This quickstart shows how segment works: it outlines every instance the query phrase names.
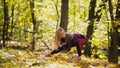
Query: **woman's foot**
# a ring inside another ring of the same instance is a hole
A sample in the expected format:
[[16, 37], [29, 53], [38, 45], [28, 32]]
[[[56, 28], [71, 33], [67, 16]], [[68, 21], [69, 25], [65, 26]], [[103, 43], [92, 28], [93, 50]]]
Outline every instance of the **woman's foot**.
[[79, 56], [75, 59], [77, 60], [81, 60], [81, 56]]
[[45, 57], [51, 57], [51, 54], [46, 54]]

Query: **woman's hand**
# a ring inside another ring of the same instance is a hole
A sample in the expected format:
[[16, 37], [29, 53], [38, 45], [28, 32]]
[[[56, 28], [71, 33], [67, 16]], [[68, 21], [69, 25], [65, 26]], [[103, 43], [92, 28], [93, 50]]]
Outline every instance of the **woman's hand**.
[[45, 57], [51, 57], [51, 54], [46, 54]]

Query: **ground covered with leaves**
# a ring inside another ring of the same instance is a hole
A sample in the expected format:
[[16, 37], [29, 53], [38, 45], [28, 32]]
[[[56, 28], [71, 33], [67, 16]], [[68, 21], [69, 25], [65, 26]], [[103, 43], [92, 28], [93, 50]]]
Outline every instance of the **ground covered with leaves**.
[[100, 59], [88, 58], [83, 55], [82, 56], [82, 60], [76, 60], [77, 54], [75, 53], [59, 53], [54, 55], [50, 57], [44, 57], [45, 54], [51, 51], [47, 50], [35, 51], [32, 52], [28, 50], [24, 50], [12, 49], [1, 49], [0, 52], [0, 68], [120, 68], [120, 65], [118, 64], [113, 64], [106, 62], [108, 61], [104, 59]]

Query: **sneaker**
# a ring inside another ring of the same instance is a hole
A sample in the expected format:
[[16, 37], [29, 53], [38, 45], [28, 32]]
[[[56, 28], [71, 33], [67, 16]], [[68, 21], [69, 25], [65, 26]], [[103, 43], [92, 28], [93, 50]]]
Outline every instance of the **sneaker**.
[[45, 57], [51, 57], [51, 54], [46, 54]]
[[75, 59], [77, 60], [81, 60], [81, 56], [79, 56]]

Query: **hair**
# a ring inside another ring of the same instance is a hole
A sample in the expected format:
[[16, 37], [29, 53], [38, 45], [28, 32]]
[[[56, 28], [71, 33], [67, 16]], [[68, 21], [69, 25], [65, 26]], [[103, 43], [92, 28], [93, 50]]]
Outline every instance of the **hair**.
[[59, 49], [57, 48], [62, 46], [61, 43], [61, 39], [60, 34], [63, 30], [64, 32], [64, 29], [60, 27], [59, 27], [56, 32], [55, 39], [55, 49]]
[[[63, 28], [59, 27], [56, 32], [55, 39], [55, 49], [59, 49], [57, 48], [62, 46], [61, 43], [61, 35], [60, 35], [62, 31], [65, 31]], [[65, 42], [68, 43], [72, 37], [72, 35], [70, 34], [66, 34], [66, 37]]]

